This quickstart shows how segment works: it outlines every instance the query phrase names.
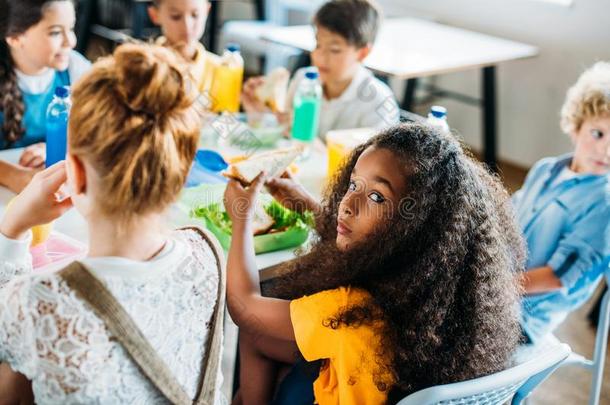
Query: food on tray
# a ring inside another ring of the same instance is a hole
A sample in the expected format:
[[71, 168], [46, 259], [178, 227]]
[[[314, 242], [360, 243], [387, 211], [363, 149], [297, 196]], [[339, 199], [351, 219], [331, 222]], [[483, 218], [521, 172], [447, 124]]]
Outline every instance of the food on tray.
[[[307, 229], [313, 226], [313, 215], [311, 212], [299, 213], [286, 208], [276, 201], [272, 199], [271, 203], [264, 205], [259, 202], [255, 210], [254, 225], [254, 235], [259, 235], [283, 232], [294, 228]], [[232, 232], [232, 225], [231, 220], [220, 203], [214, 203], [209, 205], [196, 207], [193, 211], [193, 215], [199, 218], [203, 218], [211, 222], [216, 228], [225, 233], [230, 235]]]

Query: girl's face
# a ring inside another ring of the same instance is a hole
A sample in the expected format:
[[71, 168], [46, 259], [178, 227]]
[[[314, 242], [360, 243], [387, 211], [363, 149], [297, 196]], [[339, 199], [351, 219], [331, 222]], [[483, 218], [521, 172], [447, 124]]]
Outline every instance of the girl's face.
[[401, 198], [406, 195], [406, 178], [405, 167], [395, 155], [388, 149], [370, 147], [361, 154], [352, 172], [349, 187], [339, 206], [336, 245], [341, 250], [346, 250], [355, 243], [361, 242], [374, 234], [377, 229], [386, 224], [397, 215]]
[[43, 10], [43, 18], [36, 24], [30, 27], [23, 33], [7, 39], [18, 68], [28, 74], [36, 74], [47, 68], [51, 68], [61, 71], [68, 69], [70, 53], [77, 43], [74, 31], [75, 19], [75, 11], [72, 1], [62, 1], [48, 2]]
[[579, 130], [571, 135], [573, 141], [575, 145], [574, 155], [571, 169], [579, 173], [585, 173], [599, 175], [604, 175], [610, 173], [610, 116], [587, 118], [582, 124]]
[[168, 41], [172, 46], [189, 48], [193, 48], [203, 35], [209, 7], [208, 0], [161, 0], [159, 7], [151, 7], [149, 11], [151, 18], [155, 24], [160, 25], [164, 35]]
[[323, 84], [330, 83], [340, 83], [346, 81], [351, 80], [355, 74], [360, 63], [369, 54], [370, 47], [358, 48], [353, 45], [349, 44], [345, 38], [323, 27], [316, 27], [316, 47], [311, 53], [312, 64], [317, 67], [320, 75], [320, 79]]

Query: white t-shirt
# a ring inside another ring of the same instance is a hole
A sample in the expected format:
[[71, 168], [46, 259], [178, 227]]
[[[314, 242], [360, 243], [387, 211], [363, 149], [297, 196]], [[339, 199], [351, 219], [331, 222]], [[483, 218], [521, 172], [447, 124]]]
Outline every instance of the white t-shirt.
[[[15, 68], [18, 82], [18, 87], [23, 91], [29, 94], [41, 94], [47, 92], [55, 77], [55, 69], [48, 69], [43, 73], [39, 75], [27, 75]], [[69, 59], [68, 72], [71, 85], [72, 85], [85, 73], [91, 68], [91, 63], [79, 53], [75, 51], [71, 51]]]
[[[0, 234], [0, 362], [5, 362], [31, 380], [36, 404], [166, 404], [166, 400], [140, 371], [120, 344], [111, 336], [104, 323], [85, 302], [78, 298], [56, 274], [32, 273], [31, 258], [28, 252], [29, 240], [10, 240]], [[174, 232], [161, 252], [151, 260], [142, 262], [118, 257], [86, 258], [82, 261], [105, 285], [127, 312], [191, 398], [195, 396], [206, 343], [216, 300], [219, 280], [214, 252], [194, 230]], [[226, 402], [220, 391], [223, 375], [218, 370], [216, 405]]]
[[[398, 123], [400, 114], [394, 95], [389, 87], [378, 79], [365, 67], [359, 66], [358, 70], [352, 81], [343, 93], [337, 98], [330, 100], [323, 97], [321, 105], [318, 135], [324, 140], [329, 130], [360, 128], [367, 127], [381, 129]], [[306, 67], [296, 72], [289, 86], [287, 102], [289, 112], [292, 108], [292, 102], [300, 82], [305, 78]]]

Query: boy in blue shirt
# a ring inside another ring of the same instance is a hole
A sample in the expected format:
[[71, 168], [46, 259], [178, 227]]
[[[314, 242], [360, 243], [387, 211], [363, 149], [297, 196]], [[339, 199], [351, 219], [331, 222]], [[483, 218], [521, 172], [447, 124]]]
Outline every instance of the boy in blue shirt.
[[591, 296], [604, 273], [604, 265], [610, 254], [610, 63], [599, 62], [582, 74], [574, 86], [569, 90], [561, 112], [561, 128], [573, 139], [574, 152], [562, 156], [542, 159], [529, 172], [522, 189], [513, 195], [513, 202], [528, 245], [528, 257], [526, 269], [522, 276], [522, 284], [525, 294], [522, 305], [522, 326], [525, 339], [535, 343], [556, 328], [569, 313], [581, 305]]

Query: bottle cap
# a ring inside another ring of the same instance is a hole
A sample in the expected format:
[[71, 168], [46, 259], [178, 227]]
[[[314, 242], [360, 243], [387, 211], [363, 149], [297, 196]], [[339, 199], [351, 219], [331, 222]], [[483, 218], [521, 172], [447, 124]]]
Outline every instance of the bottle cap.
[[60, 87], [56, 87], [55, 92], [54, 94], [58, 97], [61, 98], [65, 98], [69, 96], [70, 92], [68, 87], [66, 86], [58, 86]]
[[237, 43], [228, 43], [225, 49], [231, 52], [239, 52], [240, 50], [240, 45]]
[[312, 70], [305, 72], [305, 77], [308, 79], [313, 80], [317, 79], [319, 75], [317, 71], [310, 71]]
[[438, 118], [442, 118], [446, 117], [447, 113], [447, 109], [445, 107], [439, 106], [432, 106], [430, 110], [430, 112], [434, 117]]

